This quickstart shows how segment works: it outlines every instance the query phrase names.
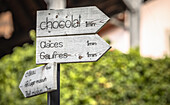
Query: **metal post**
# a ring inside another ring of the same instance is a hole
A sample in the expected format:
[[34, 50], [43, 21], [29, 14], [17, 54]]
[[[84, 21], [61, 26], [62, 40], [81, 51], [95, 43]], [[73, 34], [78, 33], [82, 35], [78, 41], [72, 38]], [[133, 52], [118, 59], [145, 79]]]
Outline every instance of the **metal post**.
[[60, 105], [60, 64], [57, 64], [57, 79], [56, 77], [57, 81], [57, 90], [55, 91], [49, 92], [47, 95], [48, 100], [47, 101], [47, 105]]
[[[60, 64], [57, 64], [57, 90], [52, 92], [49, 92], [47, 95], [47, 105], [60, 105]], [[45, 1], [47, 4], [48, 9], [62, 9], [66, 7], [66, 0], [45, 0]]]

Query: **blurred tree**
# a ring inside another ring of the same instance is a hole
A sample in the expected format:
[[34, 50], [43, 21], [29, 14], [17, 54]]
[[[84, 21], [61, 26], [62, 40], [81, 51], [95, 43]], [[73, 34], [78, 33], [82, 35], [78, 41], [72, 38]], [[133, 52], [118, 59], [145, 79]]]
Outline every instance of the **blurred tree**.
[[[78, 63], [62, 64], [61, 67], [61, 105], [170, 105], [170, 58], [166, 57], [163, 59], [153, 60], [149, 58], [144, 58], [140, 56], [139, 51], [134, 50], [130, 50], [129, 54], [123, 54], [118, 51], [110, 52], [106, 53], [99, 61], [91, 63]], [[0, 97], [0, 105], [46, 105], [47, 103], [46, 94], [40, 95], [30, 98], [24, 98], [18, 87], [22, 77], [25, 71], [36, 67], [35, 62], [35, 44], [33, 45], [26, 44], [22, 47], [16, 47], [12, 55], [7, 55], [0, 60]], [[35, 40], [35, 31], [31, 30], [30, 33], [33, 39]]]

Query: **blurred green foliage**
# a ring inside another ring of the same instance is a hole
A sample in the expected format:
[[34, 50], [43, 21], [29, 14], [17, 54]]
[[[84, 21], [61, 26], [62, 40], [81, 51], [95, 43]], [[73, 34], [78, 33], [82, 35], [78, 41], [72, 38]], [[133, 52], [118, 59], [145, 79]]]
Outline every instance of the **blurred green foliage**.
[[[61, 105], [170, 105], [170, 58], [166, 57], [163, 59], [159, 59], [155, 60], [148, 58], [141, 57], [137, 50], [130, 50], [129, 54], [124, 54], [118, 51], [108, 52], [102, 57], [99, 61], [90, 63], [78, 63], [62, 64], [61, 67], [61, 97], [60, 101]], [[7, 55], [0, 59], [0, 105], [47, 105], [46, 93], [44, 94], [29, 98], [25, 98], [21, 92], [18, 87], [23, 75], [25, 71], [33, 68], [38, 66], [35, 63], [35, 44], [33, 45], [26, 44], [22, 47], [16, 47], [11, 55]], [[29, 34], [35, 34], [33, 31]], [[34, 35], [32, 35], [32, 38], [35, 39]]]

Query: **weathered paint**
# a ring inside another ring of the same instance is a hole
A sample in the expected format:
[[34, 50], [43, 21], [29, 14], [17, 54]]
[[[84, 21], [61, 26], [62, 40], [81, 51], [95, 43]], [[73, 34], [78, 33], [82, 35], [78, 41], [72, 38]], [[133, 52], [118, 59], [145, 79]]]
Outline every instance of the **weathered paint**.
[[36, 64], [41, 64], [51, 62], [63, 63], [78, 62], [89, 62], [96, 61], [106, 52], [111, 48], [110, 45], [105, 42], [101, 37], [96, 34], [92, 34], [90, 35], [71, 36], [49, 37], [36, 38]]
[[49, 64], [26, 71], [20, 83], [19, 87], [25, 97], [29, 97], [41, 94], [47, 92], [53, 91], [57, 89], [57, 80], [56, 82], [57, 74], [57, 64], [55, 63], [49, 63]]
[[36, 35], [37, 37], [42, 36], [48, 36], [65, 35], [80, 34], [91, 33], [95, 33], [99, 31], [102, 27], [110, 18], [108, 17], [101, 11], [96, 7], [94, 6], [89, 6], [91, 7], [87, 7], [71, 8], [67, 9], [49, 10], [45, 10], [37, 11], [37, 18]]

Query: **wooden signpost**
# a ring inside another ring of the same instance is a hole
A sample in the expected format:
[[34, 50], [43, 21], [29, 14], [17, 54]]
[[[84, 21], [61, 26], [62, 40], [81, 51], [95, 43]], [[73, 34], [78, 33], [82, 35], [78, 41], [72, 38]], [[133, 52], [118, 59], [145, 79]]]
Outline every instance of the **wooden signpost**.
[[49, 64], [26, 71], [20, 83], [19, 87], [22, 92], [23, 93], [25, 97], [29, 97], [41, 94], [43, 93], [52, 91], [57, 89], [57, 79], [56, 81], [57, 75], [57, 64], [55, 63], [49, 63]]
[[[109, 19], [104, 13], [94, 6], [86, 7], [55, 10], [49, 10], [37, 11], [37, 18], [36, 37], [37, 35], [36, 42], [36, 64], [47, 64], [47, 65], [27, 71], [24, 76], [20, 84], [20, 88], [23, 93], [25, 97], [30, 97], [41, 93], [48, 92], [48, 101], [48, 105], [60, 105], [60, 63], [83, 62], [91, 62], [96, 61], [102, 57], [111, 47], [97, 34], [96, 34]], [[30, 71], [34, 71], [33, 75], [27, 76]], [[57, 91], [49, 92], [56, 89], [57, 87]], [[35, 81], [45, 81], [40, 83]], [[48, 65], [52, 68], [48, 70], [49, 66]], [[56, 80], [58, 85], [56, 86]], [[28, 82], [28, 86], [26, 85]], [[40, 90], [37, 92], [35, 91]]]
[[37, 37], [42, 36], [49, 36], [66, 35], [85, 34], [94, 33], [98, 32], [104, 25], [109, 19], [105, 14], [96, 7], [95, 6], [92, 6], [88, 7], [72, 8], [66, 9], [52, 10], [48, 10], [38, 11], [37, 14], [37, 27], [36, 31], [37, 33]]
[[98, 34], [93, 34], [91, 35], [87, 35], [69, 36], [53, 37], [41, 38], [37, 38], [36, 45], [36, 64], [39, 64], [51, 62], [63, 63], [74, 62], [89, 62], [96, 61], [106, 52], [110, 49], [110, 45], [105, 42]]

